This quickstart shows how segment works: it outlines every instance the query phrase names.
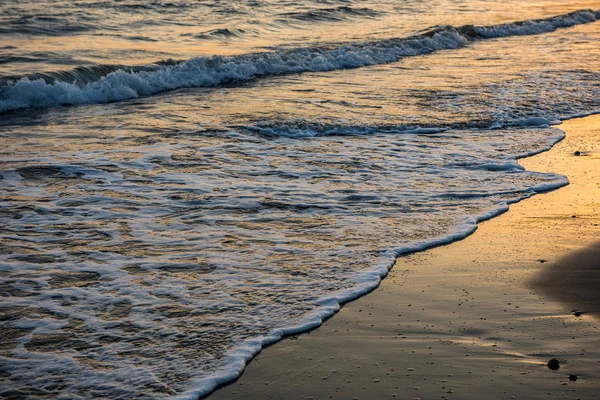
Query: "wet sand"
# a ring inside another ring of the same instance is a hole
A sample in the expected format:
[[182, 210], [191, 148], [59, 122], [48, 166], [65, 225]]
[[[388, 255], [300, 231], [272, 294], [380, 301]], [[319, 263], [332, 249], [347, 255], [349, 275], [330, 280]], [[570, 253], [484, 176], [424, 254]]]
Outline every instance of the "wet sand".
[[565, 304], [573, 308], [573, 313], [588, 313], [597, 317], [600, 316], [600, 241], [578, 251], [573, 252], [545, 268], [531, 280], [532, 288], [544, 296]]
[[[210, 399], [469, 399], [598, 399], [600, 393], [600, 284], [600, 115], [565, 122], [561, 127], [568, 136], [550, 151], [520, 161], [527, 169], [560, 173], [569, 177], [570, 186], [512, 205], [508, 213], [481, 224], [476, 233], [462, 241], [400, 258], [389, 275], [377, 290], [358, 300], [344, 306], [338, 314], [310, 333], [288, 338], [266, 349], [251, 362], [239, 380], [215, 392]], [[560, 360], [560, 370], [549, 370], [545, 364], [553, 358]], [[577, 381], [569, 380], [569, 374], [577, 375]]]

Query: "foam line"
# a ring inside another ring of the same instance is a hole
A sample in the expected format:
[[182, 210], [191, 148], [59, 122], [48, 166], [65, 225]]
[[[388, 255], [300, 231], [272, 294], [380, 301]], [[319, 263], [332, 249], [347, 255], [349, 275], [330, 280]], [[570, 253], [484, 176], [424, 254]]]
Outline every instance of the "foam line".
[[330, 47], [324, 46], [289, 49], [232, 56], [200, 57], [181, 62], [172, 62], [135, 68], [113, 66], [79, 69], [68, 72], [59, 72], [40, 77], [24, 77], [20, 79], [7, 81], [0, 89], [0, 113], [19, 109], [51, 107], [55, 106], [114, 102], [181, 88], [215, 86], [229, 82], [241, 82], [263, 77], [306, 72], [320, 72], [360, 67], [395, 62], [405, 57], [428, 54], [436, 51], [460, 48], [470, 42], [495, 38], [546, 33], [559, 29], [594, 22], [600, 19], [600, 11], [584, 10], [545, 19], [530, 20], [498, 25], [484, 26], [441, 27], [416, 36], [404, 38], [396, 38]]

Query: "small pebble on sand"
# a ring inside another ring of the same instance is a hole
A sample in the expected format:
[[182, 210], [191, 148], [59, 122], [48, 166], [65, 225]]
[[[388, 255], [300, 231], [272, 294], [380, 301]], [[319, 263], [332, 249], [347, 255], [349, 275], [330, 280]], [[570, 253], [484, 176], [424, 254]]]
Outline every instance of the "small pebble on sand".
[[560, 367], [560, 363], [558, 359], [554, 358], [547, 363], [547, 367], [552, 370], [558, 370]]

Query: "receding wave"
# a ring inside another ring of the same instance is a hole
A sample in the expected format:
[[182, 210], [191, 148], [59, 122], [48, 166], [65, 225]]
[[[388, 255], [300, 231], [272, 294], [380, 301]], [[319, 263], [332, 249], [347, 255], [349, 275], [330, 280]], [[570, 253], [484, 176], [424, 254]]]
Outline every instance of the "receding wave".
[[[278, 125], [271, 125], [263, 124], [235, 127], [238, 129], [255, 133], [262, 136], [271, 137], [305, 138], [309, 138], [321, 136], [351, 136], [366, 135], [376, 133], [381, 133], [392, 134], [396, 133], [411, 134], [434, 134], [444, 132], [451, 129], [464, 129], [487, 128], [494, 125], [460, 124], [456, 124], [456, 126], [445, 127], [416, 125], [364, 126], [333, 125], [329, 126], [312, 125], [308, 123], [303, 126], [298, 126], [295, 122]], [[526, 127], [548, 127], [553, 124], [545, 118], [540, 117], [538, 118], [527, 118], [509, 126], [516, 127], [523, 126]]]
[[[2, 376], [14, 393], [27, 393], [30, 398], [197, 399], [240, 375], [248, 360], [267, 344], [319, 325], [340, 308], [340, 304], [374, 289], [400, 254], [463, 238], [476, 229], [478, 222], [507, 210], [508, 204], [568, 183], [565, 177], [523, 170], [515, 159], [548, 149], [565, 135], [560, 130], [525, 127], [502, 130], [450, 131], [434, 134], [370, 135], [368, 140], [344, 140], [326, 135], [313, 140], [280, 140], [275, 145], [264, 139], [240, 140], [240, 132], [180, 131], [177, 140], [150, 131], [143, 141], [123, 141], [123, 132], [94, 131], [103, 140], [81, 140], [81, 151], [60, 151], [73, 143], [73, 135], [16, 134], [6, 144], [12, 160], [0, 166], [2, 205], [0, 209], [0, 270], [2, 275], [3, 315], [8, 322]], [[137, 158], [107, 156], [114, 153], [114, 140]], [[82, 131], [99, 122], [86, 116], [74, 119]], [[205, 135], [203, 145], [198, 146], [198, 135]], [[366, 131], [374, 128], [367, 125], [354, 129]]]
[[322, 46], [277, 50], [278, 51], [230, 56], [200, 57], [181, 62], [168, 62], [164, 64], [137, 68], [119, 67], [103, 67], [79, 69], [70, 72], [40, 77], [25, 77], [7, 82], [0, 88], [0, 112], [22, 109], [69, 105], [114, 102], [181, 88], [215, 86], [230, 82], [241, 82], [263, 77], [306, 72], [328, 71], [360, 67], [395, 62], [405, 57], [428, 54], [436, 51], [460, 48], [473, 41], [521, 35], [530, 35], [551, 32], [558, 29], [594, 22], [600, 19], [600, 11], [584, 10], [549, 18], [486, 26], [439, 27], [416, 36], [331, 46]]

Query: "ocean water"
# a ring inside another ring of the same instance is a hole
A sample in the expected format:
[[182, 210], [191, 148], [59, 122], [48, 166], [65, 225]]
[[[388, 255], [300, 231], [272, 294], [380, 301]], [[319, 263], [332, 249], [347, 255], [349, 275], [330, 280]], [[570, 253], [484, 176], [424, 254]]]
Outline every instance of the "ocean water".
[[518, 1], [266, 0], [240, 1], [128, 0], [34, 1], [0, 1], [0, 397], [77, 399], [100, 397], [114, 399], [199, 398], [240, 374], [248, 360], [267, 344], [319, 325], [345, 302], [375, 288], [399, 255], [464, 237], [476, 229], [477, 223], [507, 210], [509, 204], [569, 183], [565, 176], [523, 170], [517, 158], [544, 151], [563, 138], [559, 121], [600, 111], [600, 12], [596, 1]]

